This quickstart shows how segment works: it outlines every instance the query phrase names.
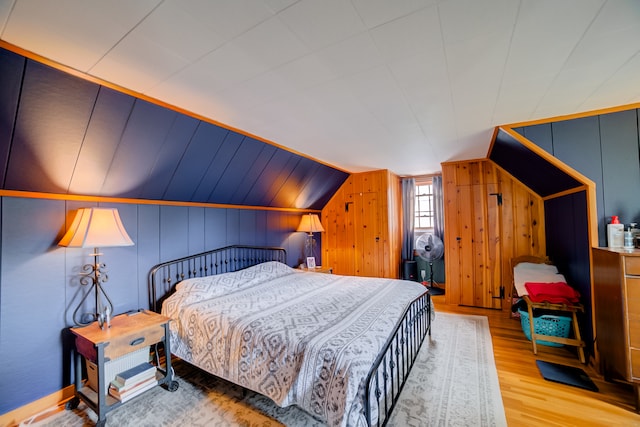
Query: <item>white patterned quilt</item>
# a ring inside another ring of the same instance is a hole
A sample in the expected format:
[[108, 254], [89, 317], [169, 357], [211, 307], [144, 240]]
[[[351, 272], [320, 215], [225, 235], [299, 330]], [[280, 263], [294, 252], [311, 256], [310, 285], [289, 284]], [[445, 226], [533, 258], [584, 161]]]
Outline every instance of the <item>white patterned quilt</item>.
[[424, 292], [424, 287], [415, 282], [303, 272], [277, 262], [268, 262], [241, 271], [185, 280], [178, 284], [175, 293], [164, 302], [162, 312], [171, 318], [171, 347], [175, 355], [217, 376], [269, 397], [280, 406], [296, 405], [332, 426], [355, 426], [364, 424], [363, 409], [364, 380], [376, 357], [408, 304]]

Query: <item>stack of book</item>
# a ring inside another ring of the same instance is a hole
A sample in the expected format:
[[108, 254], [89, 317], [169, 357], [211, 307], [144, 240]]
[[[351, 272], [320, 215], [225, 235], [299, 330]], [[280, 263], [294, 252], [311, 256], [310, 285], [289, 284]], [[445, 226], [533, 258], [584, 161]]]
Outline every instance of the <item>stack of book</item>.
[[145, 362], [118, 374], [115, 379], [111, 381], [109, 388], [109, 394], [119, 400], [124, 402], [157, 385], [156, 372], [156, 367], [149, 363]]

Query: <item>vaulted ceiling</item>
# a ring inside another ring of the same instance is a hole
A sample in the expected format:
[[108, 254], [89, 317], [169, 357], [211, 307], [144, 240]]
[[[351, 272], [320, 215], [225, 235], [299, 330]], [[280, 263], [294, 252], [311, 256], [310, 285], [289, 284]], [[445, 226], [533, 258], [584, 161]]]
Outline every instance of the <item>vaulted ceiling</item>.
[[405, 176], [439, 171], [441, 161], [485, 157], [495, 125], [532, 120], [640, 102], [640, 2], [633, 0], [221, 0], [58, 0], [1, 0], [0, 5], [0, 39], [80, 71], [234, 127], [351, 172], [385, 168]]

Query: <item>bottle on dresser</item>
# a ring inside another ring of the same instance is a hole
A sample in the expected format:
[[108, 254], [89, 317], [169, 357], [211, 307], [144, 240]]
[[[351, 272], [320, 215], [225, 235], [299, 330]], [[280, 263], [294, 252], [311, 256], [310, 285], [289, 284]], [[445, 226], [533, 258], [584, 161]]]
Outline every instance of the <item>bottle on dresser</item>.
[[619, 222], [618, 216], [611, 216], [611, 222], [607, 226], [607, 239], [608, 247], [624, 247], [624, 225]]

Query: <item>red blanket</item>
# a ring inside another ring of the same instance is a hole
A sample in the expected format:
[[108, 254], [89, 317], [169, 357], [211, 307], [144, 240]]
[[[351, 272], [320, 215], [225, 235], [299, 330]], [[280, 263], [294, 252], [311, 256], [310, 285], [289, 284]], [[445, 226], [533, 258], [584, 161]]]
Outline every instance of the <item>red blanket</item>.
[[574, 289], [565, 283], [564, 282], [550, 283], [544, 283], [526, 282], [524, 286], [528, 293], [530, 300], [534, 302], [542, 302], [547, 301], [551, 303], [569, 304], [579, 302], [580, 294]]

